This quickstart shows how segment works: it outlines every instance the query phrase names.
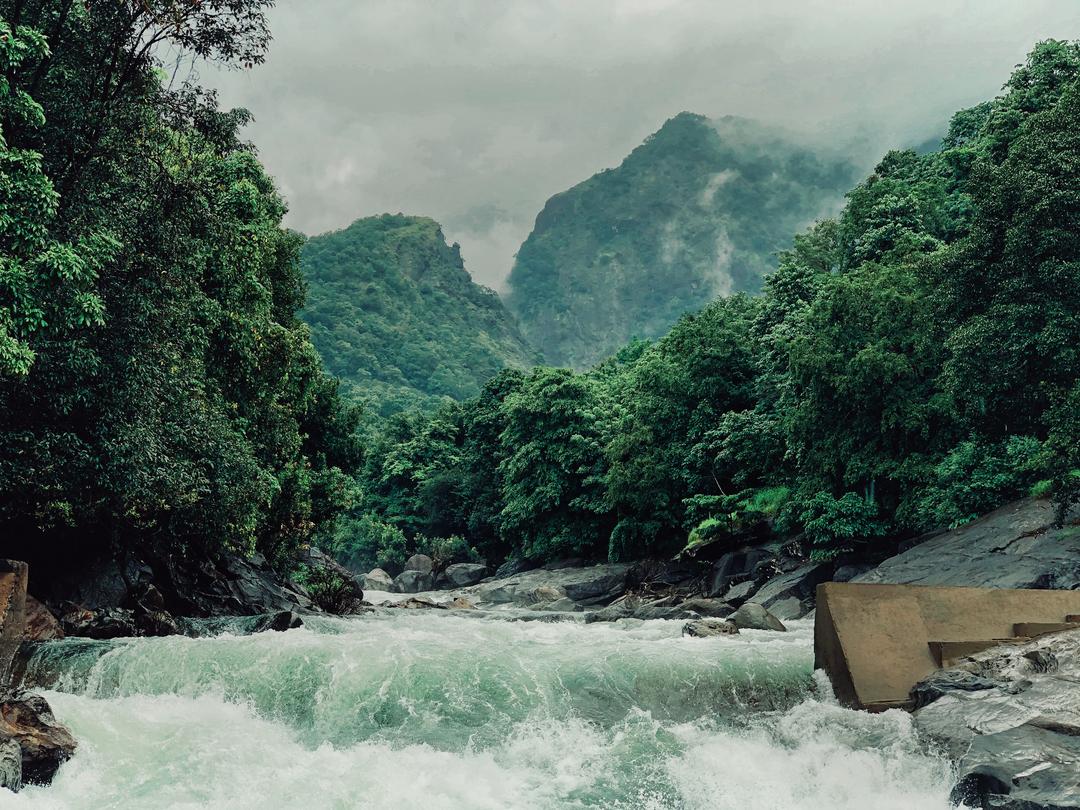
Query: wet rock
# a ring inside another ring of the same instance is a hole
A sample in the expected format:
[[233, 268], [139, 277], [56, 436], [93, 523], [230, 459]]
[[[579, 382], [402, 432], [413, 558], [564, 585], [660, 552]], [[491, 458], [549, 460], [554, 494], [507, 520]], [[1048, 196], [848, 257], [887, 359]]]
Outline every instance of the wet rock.
[[376, 568], [366, 574], [361, 575], [360, 579], [363, 590], [368, 591], [393, 592], [395, 587], [393, 580], [386, 571], [380, 568]]
[[251, 629], [253, 633], [269, 631], [274, 631], [281, 632], [301, 627], [304, 625], [302, 617], [293, 611], [280, 611], [260, 618]]
[[1055, 509], [1048, 500], [1025, 499], [1008, 505], [955, 530], [931, 536], [923, 542], [883, 562], [875, 569], [855, 579], [860, 582], [1011, 588], [1062, 589], [1080, 589], [1080, 507], [1075, 507], [1061, 526], [1055, 525]]
[[47, 606], [29, 594], [26, 595], [26, 624], [24, 634], [24, 640], [34, 642], [59, 639], [64, 637], [64, 632], [60, 622]]
[[476, 610], [476, 606], [466, 597], [455, 597], [449, 604], [448, 609], [465, 610]]
[[0, 739], [0, 789], [7, 789], [14, 792], [20, 791], [22, 785], [22, 754], [20, 745], [13, 739]]
[[578, 612], [584, 610], [577, 603], [565, 596], [563, 596], [555, 600], [531, 606], [531, 609], [542, 611], [555, 612]]
[[815, 598], [817, 585], [830, 580], [833, 572], [833, 565], [826, 563], [807, 563], [799, 565], [791, 571], [770, 579], [755, 592], [753, 601], [763, 606], [780, 619], [798, 619], [808, 614], [815, 606]]
[[73, 605], [62, 613], [60, 620], [64, 635], [103, 640], [125, 637], [134, 637], [140, 635], [136, 622], [134, 611], [130, 609], [109, 607], [92, 610]]
[[394, 587], [397, 592], [402, 593], [416, 593], [431, 590], [433, 584], [430, 572], [426, 573], [416, 569], [407, 569], [394, 578]]
[[21, 780], [23, 784], [49, 784], [61, 764], [69, 759], [75, 751], [76, 743], [69, 731], [55, 719], [47, 702], [40, 695], [23, 692], [0, 699], [0, 743], [13, 741], [18, 744], [21, 754]]
[[487, 566], [479, 563], [459, 563], [450, 565], [441, 573], [436, 586], [446, 588], [462, 588], [477, 584], [487, 576]]
[[728, 617], [728, 621], [743, 630], [759, 630], [786, 631], [784, 624], [766, 608], [754, 602], [747, 602]]
[[958, 763], [958, 782], [953, 798], [974, 807], [1017, 810], [1037, 810], [1041, 808], [1074, 808], [1080, 806], [1080, 670], [1080, 630], [1043, 636], [1026, 643], [1004, 645], [970, 656], [955, 667], [936, 672], [913, 689], [917, 701], [926, 703], [914, 713], [917, 729], [951, 755]]
[[713, 619], [706, 619], [687, 623], [682, 630], [683, 635], [694, 637], [708, 637], [733, 635], [739, 633], [739, 628], [731, 622]]
[[757, 589], [758, 584], [752, 580], [748, 580], [733, 585], [723, 594], [722, 600], [736, 608], [752, 597]]

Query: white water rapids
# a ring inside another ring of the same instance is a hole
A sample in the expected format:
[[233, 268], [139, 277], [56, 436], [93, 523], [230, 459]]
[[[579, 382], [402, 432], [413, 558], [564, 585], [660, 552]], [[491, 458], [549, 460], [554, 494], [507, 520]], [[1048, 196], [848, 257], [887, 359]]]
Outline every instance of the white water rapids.
[[223, 810], [357, 808], [377, 810], [554, 810], [562, 808], [624, 808], [660, 810], [947, 810], [951, 767], [919, 746], [909, 716], [897, 711], [874, 716], [841, 709], [815, 685], [810, 622], [795, 622], [790, 633], [745, 632], [735, 637], [700, 639], [681, 637], [681, 622], [544, 623], [466, 616], [454, 611], [396, 611], [349, 619], [311, 618], [305, 627], [282, 633], [94, 641], [73, 639], [45, 644], [30, 663], [29, 677], [43, 686], [57, 717], [72, 729], [81, 747], [51, 785], [0, 796], [0, 807], [21, 810], [211, 808]]

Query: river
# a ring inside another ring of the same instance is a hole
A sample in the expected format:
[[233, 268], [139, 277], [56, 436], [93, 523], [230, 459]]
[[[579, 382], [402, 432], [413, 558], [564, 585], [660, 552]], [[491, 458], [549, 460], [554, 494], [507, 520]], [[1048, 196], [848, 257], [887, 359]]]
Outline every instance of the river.
[[789, 633], [746, 632], [732, 638], [682, 638], [680, 621], [601, 623], [510, 621], [446, 611], [396, 611], [356, 618], [311, 618], [304, 627], [282, 633], [129, 639], [106, 642], [71, 639], [43, 645], [28, 671], [81, 746], [51, 785], [0, 797], [2, 808], [145, 808], [449, 810], [593, 808], [759, 810], [947, 810], [952, 773], [948, 763], [922, 750], [906, 713], [871, 715], [840, 709], [813, 673], [812, 624], [795, 621]]

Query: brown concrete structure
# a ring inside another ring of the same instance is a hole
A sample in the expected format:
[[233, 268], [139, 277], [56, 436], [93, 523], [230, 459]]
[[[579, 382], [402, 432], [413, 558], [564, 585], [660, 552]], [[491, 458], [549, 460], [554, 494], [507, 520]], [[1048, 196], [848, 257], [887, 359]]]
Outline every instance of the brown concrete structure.
[[1068, 625], [1063, 620], [1080, 613], [1080, 591], [1024, 590], [847, 583], [826, 583], [818, 587], [815, 627], [815, 667], [826, 669], [838, 698], [844, 705], [876, 711], [910, 706], [911, 687], [944, 664], [984, 648], [1017, 639], [1017, 629], [1032, 634]]
[[28, 574], [28, 568], [25, 563], [11, 560], [0, 559], [0, 692], [7, 685], [11, 662], [24, 634], [25, 624], [25, 605]]

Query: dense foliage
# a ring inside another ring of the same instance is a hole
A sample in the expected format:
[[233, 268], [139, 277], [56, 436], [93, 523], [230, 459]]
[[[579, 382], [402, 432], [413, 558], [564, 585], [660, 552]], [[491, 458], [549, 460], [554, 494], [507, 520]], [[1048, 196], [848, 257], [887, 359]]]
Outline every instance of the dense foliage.
[[302, 249], [302, 262], [309, 293], [302, 317], [310, 325], [313, 340], [330, 370], [344, 381], [346, 390], [357, 398], [368, 400], [370, 411], [385, 415], [415, 406], [431, 408], [443, 399], [465, 399], [476, 395], [485, 381], [505, 367], [527, 367], [536, 361], [535, 353], [526, 343], [495, 292], [474, 283], [464, 268], [458, 245], [448, 246], [437, 223], [427, 218], [387, 215], [357, 220], [346, 229], [311, 238]]
[[775, 265], [775, 255], [806, 222], [831, 212], [855, 177], [848, 163], [824, 159], [757, 123], [730, 117], [714, 121], [684, 112], [668, 121], [620, 164], [550, 199], [538, 216], [532, 233], [521, 247], [509, 279], [509, 304], [529, 341], [541, 349], [547, 363], [581, 369], [597, 363], [632, 338], [654, 339], [666, 333], [681, 315], [696, 310], [720, 294], [760, 290], [763, 275]]
[[0, 6], [0, 402], [0, 528], [5, 552], [48, 565], [70, 556], [154, 550], [168, 553], [229, 547], [284, 561], [345, 503], [353, 487], [345, 472], [359, 464], [354, 415], [343, 408], [296, 313], [303, 300], [298, 237], [280, 227], [285, 206], [250, 149], [237, 139], [246, 113], [218, 111], [213, 95], [187, 84], [175, 88], [157, 54], [243, 65], [261, 61], [268, 42], [264, 13], [271, 0], [82, 3], [68, 0], [2, 0]]
[[[365, 493], [352, 516], [406, 548], [415, 537], [460, 534], [488, 559], [659, 555], [761, 531], [799, 532], [817, 557], [830, 557], [876, 540], [959, 524], [1020, 494], [1053, 494], [1063, 507], [1078, 500], [1080, 479], [1080, 46], [1052, 41], [1039, 44], [994, 101], [957, 113], [939, 151], [891, 151], [849, 195], [843, 212], [796, 237], [757, 297], [730, 295], [683, 319], [655, 345], [635, 341], [586, 374], [548, 368], [502, 372], [468, 403], [447, 405], [429, 417], [397, 416], [372, 446], [363, 474]], [[542, 220], [561, 206], [593, 225], [599, 215], [558, 197]]]

